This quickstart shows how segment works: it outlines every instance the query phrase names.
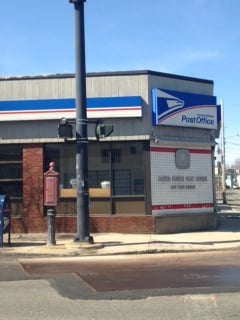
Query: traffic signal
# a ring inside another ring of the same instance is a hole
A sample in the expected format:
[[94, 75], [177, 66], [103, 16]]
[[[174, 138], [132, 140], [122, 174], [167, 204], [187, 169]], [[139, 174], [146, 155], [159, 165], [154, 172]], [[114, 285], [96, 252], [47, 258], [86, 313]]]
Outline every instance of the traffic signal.
[[99, 123], [99, 124], [96, 125], [95, 131], [95, 135], [97, 139], [98, 140], [102, 138], [108, 137], [113, 131], [113, 125]]
[[73, 136], [73, 129], [71, 124], [69, 124], [66, 118], [62, 118], [58, 126], [58, 137], [63, 138], [72, 138]]

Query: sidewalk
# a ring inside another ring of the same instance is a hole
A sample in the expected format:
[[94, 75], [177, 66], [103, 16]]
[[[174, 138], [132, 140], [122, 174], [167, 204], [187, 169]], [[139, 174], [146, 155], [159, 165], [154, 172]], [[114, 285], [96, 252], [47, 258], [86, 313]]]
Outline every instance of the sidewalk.
[[41, 257], [52, 256], [57, 256], [62, 257], [66, 256], [99, 255], [134, 254], [149, 253], [186, 252], [220, 250], [233, 250], [240, 249], [240, 214], [234, 209], [227, 206], [222, 206], [219, 214], [219, 225], [217, 230], [172, 234], [137, 234], [101, 233], [91, 234], [94, 239], [94, 244], [74, 242], [75, 234], [56, 234], [56, 245], [47, 245], [47, 233], [33, 234], [11, 234], [11, 245], [7, 246], [7, 235], [4, 235], [4, 243], [3, 248], [0, 248], [0, 255], [35, 256]]

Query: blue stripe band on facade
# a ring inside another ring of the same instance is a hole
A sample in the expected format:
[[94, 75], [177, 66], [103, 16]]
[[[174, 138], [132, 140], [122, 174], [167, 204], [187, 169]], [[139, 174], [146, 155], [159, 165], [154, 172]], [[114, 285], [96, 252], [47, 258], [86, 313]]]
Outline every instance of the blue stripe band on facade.
[[[38, 111], [50, 110], [54, 111], [55, 110], [71, 110], [75, 109], [75, 99], [48, 99], [44, 100], [32, 100], [0, 101], [0, 112], [8, 112], [33, 111], [40, 110]], [[93, 98], [87, 98], [86, 105], [87, 103], [87, 109], [110, 108], [138, 107], [142, 107], [142, 100], [140, 96], [130, 96], [126, 97], [115, 97]]]

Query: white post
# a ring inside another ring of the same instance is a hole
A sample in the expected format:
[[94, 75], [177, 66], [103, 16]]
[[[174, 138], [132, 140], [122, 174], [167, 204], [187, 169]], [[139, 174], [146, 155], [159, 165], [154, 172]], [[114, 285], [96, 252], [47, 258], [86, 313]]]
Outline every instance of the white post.
[[222, 126], [221, 143], [222, 147], [221, 158], [222, 176], [222, 198], [223, 204], [225, 204], [227, 203], [226, 196], [226, 181], [225, 164], [225, 143], [224, 120], [224, 109], [223, 100], [221, 100], [221, 116]]

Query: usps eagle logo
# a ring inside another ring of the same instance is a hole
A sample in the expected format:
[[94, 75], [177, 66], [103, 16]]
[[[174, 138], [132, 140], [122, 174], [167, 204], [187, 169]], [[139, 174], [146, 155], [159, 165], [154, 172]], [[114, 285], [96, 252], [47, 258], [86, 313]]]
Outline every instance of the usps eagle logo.
[[170, 114], [175, 111], [183, 108], [184, 106], [184, 101], [175, 96], [172, 95], [166, 92], [159, 89], [157, 89], [157, 97], [158, 105], [161, 109], [161, 113], [159, 114], [158, 115], [158, 123], [160, 123], [160, 120]]

